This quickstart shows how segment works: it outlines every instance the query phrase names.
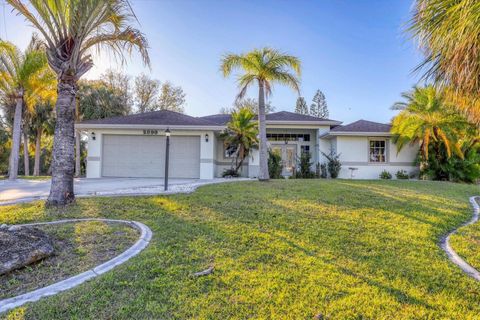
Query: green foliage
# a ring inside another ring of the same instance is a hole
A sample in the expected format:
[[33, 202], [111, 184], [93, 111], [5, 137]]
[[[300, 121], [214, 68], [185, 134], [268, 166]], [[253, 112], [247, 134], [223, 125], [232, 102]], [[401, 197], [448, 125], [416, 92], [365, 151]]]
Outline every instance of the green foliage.
[[302, 97], [298, 97], [296, 103], [295, 109], [295, 113], [306, 115], [310, 114], [309, 113], [307, 104], [304, 98]]
[[295, 172], [295, 178], [300, 178], [304, 179], [309, 178], [313, 178], [315, 177], [315, 173], [311, 170], [313, 163], [311, 160], [311, 156], [310, 152], [302, 152], [299, 160], [299, 164], [298, 168]]
[[253, 147], [256, 147], [258, 143], [257, 137], [258, 133], [257, 123], [253, 119], [255, 116], [250, 109], [244, 108], [232, 113], [231, 119], [226, 128], [221, 134], [220, 136], [224, 141], [224, 145], [226, 148], [231, 147], [236, 148], [236, 150], [232, 160], [231, 171], [238, 175], [238, 171], [242, 166], [245, 159], [250, 153]]
[[404, 170], [400, 170], [396, 172], [396, 178], [401, 180], [405, 180], [409, 179], [409, 174]]
[[283, 169], [281, 155], [277, 152], [275, 152], [269, 149], [268, 168], [270, 178], [274, 179], [278, 179], [282, 178], [282, 171]]
[[157, 110], [168, 110], [177, 112], [184, 113], [184, 109], [186, 98], [185, 100], [186, 95], [181, 87], [175, 86], [171, 83], [167, 81], [161, 85], [160, 89], [160, 93], [155, 108]]
[[124, 94], [119, 90], [114, 88], [110, 85], [103, 81], [95, 80], [88, 80], [79, 82], [79, 88], [77, 92], [77, 96], [79, 108], [79, 119], [82, 120], [99, 119], [116, 116], [126, 115], [131, 112], [130, 106], [125, 103]]
[[384, 170], [380, 173], [379, 178], [381, 179], [388, 180], [392, 179], [392, 174], [389, 172], [385, 170]]
[[321, 118], [328, 118], [329, 116], [329, 112], [325, 96], [322, 91], [318, 90], [317, 91], [315, 95], [312, 100], [312, 103], [310, 107], [310, 115]]
[[[239, 99], [235, 100], [234, 105], [231, 107], [222, 107], [219, 111], [220, 114], [230, 114], [241, 109], [246, 108], [256, 115], [258, 114], [258, 102], [256, 99], [250, 98], [246, 97], [248, 98]], [[268, 102], [265, 102], [265, 113], [271, 113], [275, 111], [275, 107], [272, 105], [270, 101], [266, 101]]]
[[328, 177], [327, 170], [327, 164], [323, 163], [321, 164], [320, 165], [320, 177], [324, 179], [326, 179]]
[[336, 179], [341, 169], [341, 163], [339, 159], [340, 158], [340, 154], [336, 154], [336, 152], [332, 149], [329, 154], [323, 153], [322, 151], [322, 153], [327, 159], [327, 168], [331, 178]]
[[7, 173], [8, 169], [8, 160], [10, 152], [11, 147], [9, 142], [10, 138], [5, 125], [1, 117], [0, 118], [0, 175], [3, 175]]
[[420, 144], [420, 148], [423, 159], [428, 159], [429, 145], [435, 141], [442, 141], [446, 147], [446, 151], [449, 157], [453, 153], [462, 156], [462, 152], [460, 148], [460, 137], [470, 125], [468, 123], [465, 118], [445, 103], [444, 95], [432, 86], [425, 87], [415, 87], [411, 92], [403, 93], [404, 102], [398, 102], [391, 108], [402, 111], [393, 119], [391, 131], [394, 136], [393, 140], [399, 152], [406, 144]]
[[433, 80], [438, 87], [449, 89], [455, 103], [454, 107], [466, 114], [470, 121], [480, 126], [480, 82], [478, 81], [480, 73], [480, 36], [480, 29], [479, 25], [480, 17], [479, 2], [474, 0], [416, 0], [409, 30], [425, 56], [425, 60], [416, 68], [425, 70], [424, 79]]
[[229, 168], [231, 169], [225, 169], [222, 173], [222, 177], [239, 177], [239, 175], [237, 171], [233, 168]]
[[455, 155], [450, 158], [446, 156], [445, 147], [441, 142], [431, 145], [432, 152], [430, 154], [427, 162], [422, 166], [421, 175], [433, 180], [448, 181], [474, 183], [480, 178], [480, 146], [476, 145], [466, 150], [463, 159]]

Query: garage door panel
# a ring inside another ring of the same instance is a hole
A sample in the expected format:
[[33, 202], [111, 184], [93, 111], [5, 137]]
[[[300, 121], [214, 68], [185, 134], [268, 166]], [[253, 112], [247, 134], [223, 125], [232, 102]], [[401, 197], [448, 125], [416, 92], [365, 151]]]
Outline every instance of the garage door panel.
[[[165, 137], [161, 136], [119, 135], [103, 135], [102, 176], [109, 177], [164, 177], [165, 165]], [[171, 136], [169, 171], [169, 176], [173, 178], [199, 178], [200, 172], [200, 138], [197, 136]]]

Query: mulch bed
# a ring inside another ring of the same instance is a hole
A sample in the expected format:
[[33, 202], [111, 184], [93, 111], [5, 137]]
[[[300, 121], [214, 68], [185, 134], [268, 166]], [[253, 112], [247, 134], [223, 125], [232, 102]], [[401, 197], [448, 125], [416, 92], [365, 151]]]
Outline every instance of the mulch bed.
[[28, 292], [54, 283], [88, 270], [115, 257], [130, 247], [138, 238], [139, 232], [132, 227], [121, 223], [117, 223], [93, 221], [85, 221], [62, 224], [36, 226], [36, 228], [43, 230], [52, 238], [55, 250], [54, 255], [36, 263], [0, 276], [0, 300]]

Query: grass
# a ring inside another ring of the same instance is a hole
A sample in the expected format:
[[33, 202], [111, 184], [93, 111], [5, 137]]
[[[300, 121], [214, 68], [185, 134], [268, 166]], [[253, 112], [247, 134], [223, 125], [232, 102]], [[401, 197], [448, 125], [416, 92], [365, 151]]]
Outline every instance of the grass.
[[[25, 176], [21, 175], [23, 176], [18, 176], [18, 179], [31, 180], [35, 180], [42, 181], [51, 179], [51, 176]], [[7, 180], [8, 178], [8, 176], [0, 176], [0, 180]]]
[[[321, 180], [288, 180], [265, 183], [245, 182], [206, 186], [189, 195], [141, 197], [79, 199], [76, 205], [62, 211], [45, 209], [42, 202], [0, 208], [0, 221], [12, 223], [73, 217], [106, 217], [142, 221], [154, 231], [152, 243], [136, 257], [109, 273], [69, 291], [20, 308], [10, 314], [11, 318], [61, 319], [310, 319], [314, 317], [326, 319], [477, 319], [480, 312], [480, 284], [464, 274], [448, 260], [437, 244], [441, 236], [472, 216], [467, 197], [479, 192], [478, 186], [434, 182]], [[214, 274], [203, 277], [192, 277], [193, 273], [214, 265]]]
[[124, 224], [93, 221], [82, 222], [39, 226], [35, 227], [42, 230], [50, 236], [53, 242], [55, 251], [54, 255], [35, 264], [14, 271], [8, 274], [0, 276], [0, 299], [11, 297], [49, 285], [88, 270], [120, 254], [133, 244], [138, 238], [138, 231]]
[[[450, 244], [462, 258], [466, 260], [467, 262], [478, 270], [480, 270], [480, 223], [475, 223], [475, 224], [467, 226], [461, 228], [454, 234], [450, 238]], [[480, 203], [480, 198], [476, 198], [477, 202]]]

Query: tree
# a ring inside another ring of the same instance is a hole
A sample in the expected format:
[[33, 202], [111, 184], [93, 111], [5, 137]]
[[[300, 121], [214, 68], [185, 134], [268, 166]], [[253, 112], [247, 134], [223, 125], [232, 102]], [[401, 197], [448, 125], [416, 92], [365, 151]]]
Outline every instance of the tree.
[[160, 92], [155, 109], [158, 110], [168, 110], [177, 112], [184, 113], [185, 99], [186, 95], [181, 87], [175, 86], [171, 83], [167, 81], [161, 85]]
[[51, 190], [47, 201], [48, 205], [64, 205], [74, 201], [73, 175], [74, 171], [74, 140], [75, 98], [77, 90], [77, 82], [93, 65], [92, 56], [88, 53], [95, 47], [99, 50], [105, 47], [110, 48], [116, 56], [123, 59], [125, 50], [130, 53], [133, 48], [138, 49], [145, 64], [149, 64], [148, 47], [147, 40], [141, 32], [131, 26], [130, 22], [136, 18], [128, 0], [66, 0], [48, 1], [30, 0], [28, 6], [24, 4], [22, 0], [6, 0], [9, 4], [41, 33], [44, 39], [49, 65], [57, 75], [58, 81], [57, 89], [58, 97], [55, 108], [57, 118], [54, 137]]
[[258, 132], [257, 124], [253, 121], [252, 121], [255, 115], [249, 108], [244, 108], [232, 113], [232, 117], [221, 137], [224, 139], [224, 143], [226, 147], [231, 147], [236, 148], [235, 151], [232, 163], [232, 170], [236, 175], [243, 164], [245, 158], [249, 155], [252, 148], [258, 144], [257, 136]]
[[[432, 86], [425, 87], [414, 87], [412, 91], [401, 94], [405, 101], [395, 103], [392, 109], [402, 111], [393, 119], [391, 131], [393, 135], [393, 140], [399, 152], [406, 144], [416, 144], [420, 143], [420, 149], [423, 161], [427, 161], [429, 157], [429, 147], [431, 143], [441, 141], [445, 146], [447, 155], [449, 158], [454, 151], [458, 156], [463, 157], [460, 139], [461, 133], [468, 125], [466, 119], [459, 114], [451, 107], [446, 105], [444, 95]], [[440, 156], [440, 150], [436, 150], [437, 156]]]
[[309, 113], [306, 101], [305, 100], [303, 97], [298, 97], [296, 103], [295, 109], [295, 113], [306, 115], [310, 114]]
[[[224, 107], [220, 109], [219, 113], [224, 114], [230, 114], [241, 109], [246, 108], [248, 109], [256, 115], [258, 114], [258, 101], [255, 99], [249, 98], [245, 98], [234, 102], [234, 105], [231, 107]], [[266, 114], [271, 113], [275, 111], [275, 107], [273, 105], [272, 106], [270, 101], [265, 102], [265, 112]]]
[[271, 95], [273, 84], [280, 84], [288, 86], [299, 93], [299, 81], [298, 76], [300, 76], [301, 64], [298, 58], [270, 48], [265, 48], [256, 50], [243, 54], [227, 54], [223, 56], [221, 63], [221, 70], [225, 78], [230, 75], [237, 69], [244, 71], [237, 80], [240, 90], [236, 100], [241, 100], [245, 95], [250, 86], [257, 84], [259, 89], [258, 108], [259, 133], [260, 137], [259, 160], [260, 164], [259, 175], [259, 180], [269, 180], [268, 163], [268, 152], [266, 132], [265, 103], [265, 99]]
[[100, 76], [100, 80], [106, 88], [107, 87], [116, 97], [116, 101], [121, 105], [123, 110], [128, 110], [127, 114], [131, 113], [133, 105], [132, 92], [130, 81], [130, 77], [122, 72], [118, 72], [113, 70], [108, 70]]
[[130, 113], [130, 108], [124, 102], [123, 94], [109, 86], [102, 81], [96, 80], [79, 80], [77, 95], [79, 111], [79, 121], [95, 119], [100, 119], [109, 117], [126, 115]]
[[145, 74], [141, 74], [135, 78], [135, 83], [134, 88], [135, 96], [136, 112], [142, 113], [155, 110], [155, 101], [159, 92], [159, 81], [151, 78]]
[[416, 0], [413, 15], [408, 29], [417, 41], [421, 50], [425, 55], [425, 60], [418, 66], [416, 70], [425, 70], [424, 78], [434, 80], [436, 86], [442, 90], [445, 89], [446, 98], [450, 100], [456, 108], [464, 112], [470, 120], [480, 126], [480, 58], [480, 13], [478, 1], [438, 0]]
[[42, 85], [42, 78], [48, 69], [46, 54], [36, 48], [37, 37], [33, 36], [29, 46], [23, 54], [14, 44], [6, 41], [0, 40], [0, 73], [2, 76], [0, 79], [0, 90], [3, 96], [9, 96], [11, 100], [15, 100], [15, 105], [14, 120], [12, 134], [12, 145], [9, 163], [9, 180], [16, 180], [18, 173], [19, 152], [21, 135], [21, 128], [23, 108], [30, 105], [35, 100], [37, 91], [41, 89]]
[[311, 104], [310, 109], [310, 115], [321, 118], [328, 118], [329, 116], [329, 112], [325, 96], [322, 91], [318, 90], [317, 91], [315, 95], [312, 100], [313, 103]]
[[31, 124], [35, 135], [35, 146], [34, 167], [33, 176], [39, 176], [41, 172], [40, 168], [41, 148], [42, 138], [45, 131], [50, 129], [54, 123], [53, 102], [48, 100], [41, 103], [36, 104], [34, 108], [34, 112], [32, 114]]

